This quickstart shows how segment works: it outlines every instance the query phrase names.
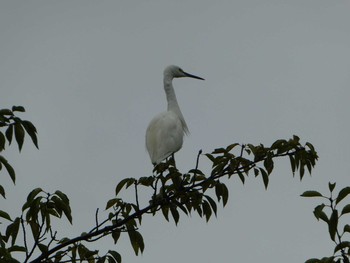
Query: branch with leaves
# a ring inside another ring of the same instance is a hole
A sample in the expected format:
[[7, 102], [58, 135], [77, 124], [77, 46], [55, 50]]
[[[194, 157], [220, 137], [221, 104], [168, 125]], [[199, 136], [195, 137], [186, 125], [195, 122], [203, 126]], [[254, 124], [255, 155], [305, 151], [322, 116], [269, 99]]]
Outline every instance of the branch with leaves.
[[[334, 254], [333, 256], [320, 259], [313, 258], [306, 261], [306, 263], [350, 263], [350, 241], [345, 241], [344, 238], [346, 235], [349, 236], [350, 230], [350, 224], [343, 223], [341, 226], [341, 221], [346, 223], [344, 217], [349, 216], [350, 210], [350, 204], [343, 205], [341, 209], [340, 204], [350, 193], [350, 187], [345, 187], [339, 191], [337, 195], [335, 195], [334, 190], [336, 186], [336, 183], [329, 183], [329, 196], [322, 195], [319, 191], [308, 191], [304, 192], [301, 196], [306, 197], [315, 197], [320, 198], [326, 201], [326, 203], [323, 203], [315, 207], [314, 212], [315, 219], [324, 221], [327, 225], [330, 238], [335, 243]], [[349, 220], [349, 217], [346, 218]]]
[[[167, 162], [159, 164], [155, 167], [151, 176], [136, 178], [126, 178], [120, 181], [116, 187], [114, 197], [106, 202], [106, 216], [103, 220], [99, 219], [98, 209], [95, 215], [95, 225], [91, 230], [73, 238], [60, 237], [51, 222], [53, 218], [66, 218], [72, 224], [72, 214], [68, 197], [59, 190], [49, 194], [40, 188], [35, 189], [29, 194], [23, 207], [21, 215], [13, 219], [4, 211], [0, 211], [0, 217], [1, 223], [8, 223], [5, 231], [0, 231], [0, 262], [19, 262], [14, 256], [21, 252], [25, 262], [93, 262], [97, 263], [110, 262], [121, 262], [122, 258], [118, 251], [110, 250], [103, 254], [96, 250], [90, 250], [87, 244], [106, 237], [111, 237], [116, 245], [122, 235], [127, 235], [136, 255], [143, 252], [145, 247], [143, 236], [140, 232], [143, 216], [154, 216], [160, 212], [168, 222], [172, 218], [177, 225], [182, 214], [186, 215], [196, 213], [208, 222], [213, 215], [217, 216], [219, 203], [225, 206], [229, 199], [229, 190], [225, 183], [227, 179], [238, 177], [244, 185], [247, 176], [251, 175], [262, 178], [263, 185], [267, 188], [269, 183], [269, 175], [273, 172], [276, 160], [280, 158], [289, 158], [293, 176], [297, 172], [301, 180], [307, 170], [311, 174], [318, 158], [316, 151], [311, 143], [301, 144], [299, 137], [295, 136], [288, 140], [281, 139], [276, 141], [270, 146], [246, 144], [233, 144], [204, 155], [199, 152], [195, 167], [186, 173], [182, 173], [176, 168], [174, 160], [170, 158]], [[343, 239], [344, 235], [349, 232], [349, 226], [345, 224], [343, 232], [339, 232], [339, 218], [350, 212], [347, 204], [338, 217], [338, 204], [350, 192], [347, 187], [339, 192], [337, 198], [329, 197], [330, 204], [322, 204], [315, 209], [315, 216], [328, 224], [331, 237], [336, 243], [336, 252], [341, 253], [329, 259], [334, 261], [308, 261], [308, 263], [317, 262], [345, 262], [349, 252], [349, 243]], [[12, 110], [0, 110], [0, 127], [6, 127], [5, 133], [0, 132], [0, 140], [1, 152], [5, 149], [6, 142], [11, 143], [13, 133], [20, 151], [23, 144], [25, 131], [30, 137], [37, 148], [36, 128], [30, 123], [15, 116], [14, 111], [24, 112], [24, 107], [13, 107]], [[199, 160], [204, 157], [212, 163], [211, 168], [207, 173], [199, 169]], [[124, 189], [134, 191], [134, 201], [125, 201], [121, 196]], [[1, 158], [0, 162], [15, 181], [14, 171], [10, 165]], [[313, 196], [326, 197], [314, 191], [304, 192], [304, 196]], [[329, 217], [322, 211], [328, 207], [332, 212]], [[331, 194], [336, 184], [330, 184]], [[5, 197], [5, 191], [0, 192]], [[140, 200], [147, 200], [143, 204]]]
[[[6, 128], [5, 134], [0, 130], [0, 152], [4, 152], [7, 141], [9, 146], [12, 141], [14, 134], [18, 147], [19, 151], [21, 151], [24, 141], [26, 132], [30, 137], [35, 146], [38, 148], [37, 131], [34, 125], [29, 121], [23, 120], [14, 114], [17, 112], [25, 112], [24, 107], [20, 106], [13, 106], [12, 110], [8, 109], [0, 109], [0, 128]], [[14, 184], [15, 183], [16, 177], [15, 172], [13, 168], [9, 163], [6, 158], [0, 155], [0, 172], [4, 166]], [[0, 187], [0, 193], [5, 199], [5, 190], [1, 184]]]
[[[136, 255], [143, 252], [145, 246], [143, 238], [139, 231], [143, 216], [161, 213], [168, 222], [171, 216], [176, 224], [179, 222], [181, 213], [188, 215], [195, 212], [208, 221], [212, 215], [217, 215], [217, 203], [221, 202], [225, 207], [229, 197], [229, 191], [223, 179], [237, 176], [244, 184], [246, 178], [252, 171], [255, 177], [261, 176], [265, 187], [268, 187], [269, 177], [274, 168], [274, 163], [277, 158], [289, 157], [293, 173], [298, 171], [301, 179], [307, 168], [310, 173], [318, 157], [311, 143], [302, 146], [298, 137], [294, 136], [291, 140], [278, 140], [269, 147], [261, 145], [256, 146], [249, 144], [245, 145], [233, 144], [225, 148], [220, 148], [209, 154], [204, 154], [212, 163], [212, 168], [208, 175], [198, 168], [198, 161], [195, 169], [183, 174], [175, 167], [174, 159], [170, 159], [165, 163], [161, 163], [155, 167], [152, 176], [137, 178], [125, 178], [116, 186], [115, 197], [108, 201], [106, 207], [108, 213], [108, 218], [101, 222], [96, 219], [96, 226], [90, 231], [74, 238], [63, 238], [57, 242], [53, 241], [40, 250], [41, 255], [29, 262], [73, 262], [77, 261], [100, 262], [121, 262], [121, 254], [117, 251], [109, 251], [104, 255], [99, 255], [97, 250], [90, 251], [84, 244], [110, 235], [116, 244], [122, 233], [126, 233], [129, 237], [132, 246]], [[123, 188], [133, 190], [135, 194], [135, 202], [126, 202], [119, 196]], [[142, 193], [148, 192], [148, 203], [140, 204], [138, 194], [142, 187]], [[50, 216], [60, 216], [63, 214], [55, 213]]]

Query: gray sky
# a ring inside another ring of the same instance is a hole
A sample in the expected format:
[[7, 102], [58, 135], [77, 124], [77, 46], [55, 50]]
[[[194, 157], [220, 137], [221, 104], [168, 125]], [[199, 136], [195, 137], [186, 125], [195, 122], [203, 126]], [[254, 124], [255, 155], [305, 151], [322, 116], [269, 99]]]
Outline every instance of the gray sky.
[[[293, 177], [287, 161], [280, 160], [270, 180], [270, 188], [265, 192], [261, 178], [250, 177], [244, 186], [236, 179], [229, 181], [230, 199], [226, 208], [219, 211], [218, 218], [207, 223], [194, 214], [190, 219], [183, 215], [178, 226], [166, 222], [161, 216], [145, 218], [141, 229], [146, 245], [144, 255], [135, 257], [126, 236], [116, 249], [123, 255], [123, 262], [234, 262], [304, 262], [307, 258], [331, 255], [334, 248], [324, 222], [317, 222], [311, 213], [318, 200], [304, 199], [299, 196], [305, 190], [316, 189], [327, 193], [329, 181], [338, 183], [339, 187], [349, 185], [349, 132], [348, 110], [350, 75], [350, 2], [321, 0], [299, 1], [256, 0], [214, 1], [76, 1], [1, 1], [0, 6], [0, 31], [1, 35], [0, 66], [1, 108], [17, 105], [24, 105], [28, 113], [21, 115], [35, 124], [39, 133], [39, 152], [28, 139], [20, 155], [15, 146], [6, 150], [5, 155], [17, 170], [17, 184], [13, 187], [7, 174], [1, 173], [2, 184], [6, 186], [7, 200], [0, 199], [1, 210], [11, 210], [13, 216], [17, 215], [29, 191], [39, 186], [48, 191], [62, 190], [70, 197], [73, 210], [74, 227], [59, 223], [62, 234], [72, 237], [90, 229], [94, 224], [94, 214], [97, 207], [103, 209], [107, 200], [113, 197], [115, 185], [123, 178], [151, 175], [152, 167], [144, 145], [145, 129], [153, 116], [167, 107], [162, 86], [162, 70], [169, 64], [180, 65], [185, 71], [204, 77], [206, 81], [183, 79], [174, 81], [178, 99], [191, 133], [177, 157], [178, 168], [184, 172], [194, 167], [196, 155], [199, 149], [207, 152], [234, 142], [271, 144], [276, 139], [299, 135], [304, 142], [311, 141], [318, 151], [320, 158], [312, 177], [306, 176], [302, 182]], [[108, 238], [98, 244], [102, 250], [115, 249], [112, 241]], [[209, 168], [204, 156], [201, 162], [204, 168]]]

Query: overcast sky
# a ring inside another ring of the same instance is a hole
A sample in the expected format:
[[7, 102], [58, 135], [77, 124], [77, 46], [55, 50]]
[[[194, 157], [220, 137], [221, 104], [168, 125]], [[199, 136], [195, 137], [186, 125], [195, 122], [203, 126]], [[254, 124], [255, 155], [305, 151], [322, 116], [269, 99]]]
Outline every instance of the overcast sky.
[[[311, 257], [331, 256], [333, 248], [324, 222], [317, 222], [312, 213], [317, 200], [300, 198], [300, 194], [309, 188], [327, 192], [329, 181], [338, 183], [339, 187], [349, 185], [349, 111], [350, 59], [350, 1], [313, 0], [157, 1], [0, 1], [0, 32], [1, 36], [0, 61], [0, 108], [22, 105], [28, 111], [20, 116], [31, 121], [37, 126], [40, 150], [36, 150], [28, 139], [20, 155], [16, 147], [9, 148], [3, 153], [17, 171], [17, 184], [13, 186], [6, 172], [1, 172], [1, 183], [7, 189], [7, 200], [0, 199], [1, 210], [10, 210], [13, 217], [19, 214], [29, 190], [39, 186], [50, 192], [60, 189], [70, 197], [73, 210], [73, 227], [65, 223], [58, 226], [63, 236], [72, 237], [93, 228], [96, 208], [104, 209], [107, 200], [114, 197], [115, 185], [125, 177], [138, 177], [152, 175], [152, 166], [145, 148], [144, 138], [146, 127], [154, 115], [167, 108], [162, 83], [162, 73], [165, 66], [172, 64], [180, 65], [185, 71], [202, 77], [207, 80], [182, 79], [174, 81], [179, 103], [191, 133], [185, 140], [183, 148], [176, 154], [178, 167], [183, 173], [194, 167], [197, 152], [200, 148], [205, 152], [236, 142], [268, 145], [280, 138], [288, 139], [294, 134], [314, 144], [321, 158], [311, 177], [307, 176], [303, 181], [292, 177], [288, 161], [279, 160], [270, 181], [269, 189], [265, 191], [261, 178], [250, 177], [244, 186], [236, 178], [229, 181], [230, 197], [227, 207], [219, 210], [218, 216], [207, 223], [194, 214], [190, 219], [183, 215], [178, 226], [166, 222], [161, 216], [144, 218], [141, 230], [146, 246], [144, 255], [135, 257], [126, 236], [116, 249], [123, 255], [123, 262], [282, 262], [289, 263], [302, 262]], [[107, 238], [99, 244], [102, 251], [115, 248], [111, 239]], [[201, 163], [206, 169], [208, 163], [203, 156]]]

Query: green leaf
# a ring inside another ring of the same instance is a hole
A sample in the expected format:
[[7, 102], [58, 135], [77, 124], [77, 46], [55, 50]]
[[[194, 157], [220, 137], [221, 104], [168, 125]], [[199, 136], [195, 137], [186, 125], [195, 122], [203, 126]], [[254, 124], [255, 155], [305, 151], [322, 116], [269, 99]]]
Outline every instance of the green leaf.
[[201, 206], [197, 205], [199, 206], [195, 206], [194, 208], [195, 212], [196, 210], [198, 214], [202, 219], [203, 215], [203, 212]]
[[[272, 174], [270, 173], [272, 172], [274, 167], [274, 163], [272, 159], [272, 156], [270, 155], [268, 155], [266, 159], [264, 161], [264, 166], [268, 174]], [[267, 187], [267, 185], [264, 186]]]
[[179, 218], [180, 217], [179, 212], [178, 212], [176, 207], [175, 206], [171, 206], [170, 209], [172, 215], [176, 225], [178, 224]]
[[137, 231], [136, 230], [134, 234], [137, 236], [137, 240], [141, 253], [143, 253], [144, 249], [144, 241], [142, 235]]
[[56, 210], [59, 211], [63, 211], [63, 212], [70, 223], [72, 224], [72, 220], [71, 209], [69, 203], [69, 201], [67, 202], [63, 200], [57, 196], [52, 196], [51, 200], [54, 202]]
[[148, 186], [152, 185], [155, 180], [155, 177], [151, 176], [147, 176], [149, 177], [143, 177], [139, 178], [138, 183], [144, 186]]
[[112, 237], [114, 241], [115, 245], [117, 243], [120, 237], [121, 233], [122, 232], [118, 229], [114, 230], [112, 232]]
[[336, 257], [332, 256], [330, 257], [323, 257], [320, 261], [320, 263], [341, 263], [340, 260], [339, 258], [337, 261], [334, 261], [334, 258]]
[[40, 250], [43, 254], [46, 254], [48, 251], [48, 247], [45, 245], [41, 243], [39, 243], [38, 246]]
[[232, 144], [226, 147], [226, 151], [229, 152], [234, 148], [239, 145], [239, 143], [236, 143]]
[[119, 263], [123, 262], [122, 261], [121, 255], [117, 252], [115, 251], [109, 250], [108, 253], [109, 254]]
[[254, 174], [256, 178], [260, 173], [258, 168], [254, 168]]
[[347, 187], [343, 188], [343, 189], [339, 191], [338, 197], [336, 199], [336, 204], [337, 204], [342, 200], [349, 194], [350, 194], [350, 187]]
[[72, 254], [71, 259], [72, 257], [72, 263], [76, 263], [77, 253], [77, 248], [79, 248], [75, 245], [71, 248], [70, 252], [71, 250], [71, 256]]
[[62, 244], [68, 242], [70, 239], [66, 237], [63, 238], [58, 241], [58, 243]]
[[329, 221], [326, 215], [323, 211], [323, 209], [325, 206], [325, 204], [321, 204], [321, 205], [316, 206], [313, 213], [317, 220], [321, 219], [326, 222], [328, 222]]
[[330, 192], [334, 192], [333, 191], [336, 185], [336, 183], [333, 183], [333, 184], [329, 182], [329, 184], [328, 184]]
[[346, 224], [344, 227], [343, 233], [344, 232], [345, 233], [346, 232], [350, 233], [350, 225]]
[[26, 252], [26, 248], [21, 246], [13, 245], [15, 246], [11, 246], [8, 250], [10, 252]]
[[117, 204], [120, 204], [121, 203], [121, 199], [119, 198], [115, 198], [111, 199], [107, 202], [105, 210], [106, 208], [106, 210], [109, 209], [111, 207], [112, 207]]
[[329, 222], [329, 220], [327, 216], [324, 212], [320, 212], [319, 216], [319, 220], [320, 219], [327, 223]]
[[333, 241], [335, 241], [335, 237], [338, 225], [338, 212], [337, 210], [333, 210], [332, 214], [328, 223], [328, 225], [330, 237]]
[[25, 112], [25, 108], [22, 106], [13, 106], [12, 109], [13, 113], [15, 111], [21, 112]]
[[12, 221], [11, 216], [10, 218], [9, 214], [4, 211], [0, 210], [0, 217], [1, 217], [10, 221]]
[[228, 152], [225, 150], [227, 149], [222, 148], [218, 148], [216, 149], [211, 153], [214, 154], [220, 154]]
[[168, 213], [169, 215], [169, 206], [167, 205], [163, 205], [161, 208], [164, 218], [169, 222], [169, 218]]
[[338, 251], [343, 249], [346, 248], [350, 249], [350, 242], [348, 241], [344, 241], [336, 245], [336, 247], [334, 249], [334, 253], [338, 252]]
[[347, 204], [347, 205], [343, 207], [341, 214], [342, 215], [348, 213], [350, 213], [350, 204]]
[[5, 136], [1, 131], [0, 133], [0, 152], [4, 150], [5, 149], [5, 145], [6, 141]]
[[9, 143], [10, 144], [11, 144], [13, 135], [13, 129], [14, 125], [12, 124], [10, 124], [5, 132], [6, 137]]
[[219, 202], [220, 202], [223, 190], [222, 189], [221, 183], [219, 181], [215, 186], [215, 193]]
[[311, 175], [312, 172], [312, 168], [313, 166], [309, 160], [306, 160], [306, 164], [309, 174]]
[[4, 157], [0, 156], [0, 161], [5, 167], [7, 171], [10, 176], [11, 180], [12, 180], [14, 184], [16, 179], [16, 178], [14, 169], [12, 167]]
[[265, 188], [266, 189], [267, 189], [269, 181], [269, 177], [267, 172], [262, 168], [260, 168], [260, 170], [262, 177]]
[[245, 182], [245, 178], [242, 172], [238, 171], [237, 172], [237, 173], [243, 185]]
[[32, 221], [30, 221], [29, 224], [33, 234], [34, 239], [35, 238], [39, 238], [40, 231], [40, 227], [36, 222]]
[[87, 249], [84, 245], [80, 244], [78, 246], [78, 253], [80, 258], [83, 259], [87, 259], [88, 257], [87, 258], [87, 253], [90, 252], [89, 249]]
[[138, 255], [138, 252], [141, 251], [141, 253], [143, 252], [144, 248], [144, 243], [142, 235], [137, 231], [132, 229], [128, 229], [128, 233], [130, 241], [136, 255]]
[[204, 216], [205, 214], [206, 220], [208, 222], [212, 214], [212, 212], [211, 207], [207, 201], [203, 201], [202, 205]]
[[229, 195], [229, 192], [225, 184], [218, 182], [215, 186], [215, 191], [218, 201], [220, 201], [222, 197], [223, 202], [223, 206], [225, 206], [227, 203]]
[[15, 126], [15, 138], [17, 142], [19, 149], [20, 152], [21, 150], [23, 145], [25, 133], [23, 128], [21, 124], [22, 123], [16, 122], [14, 128]]
[[[24, 206], [27, 206], [28, 209], [26, 213], [26, 219], [27, 221], [31, 221], [36, 222], [38, 219], [39, 212], [41, 207], [42, 207], [42, 202], [41, 202], [44, 197], [42, 196], [38, 196], [33, 200], [29, 202], [27, 202]], [[22, 208], [23, 209], [25, 207], [22, 207]]]
[[227, 204], [229, 196], [229, 192], [225, 184], [222, 183], [223, 193], [223, 197], [222, 195], [223, 199], [223, 206], [225, 206]]
[[41, 192], [43, 192], [42, 188], [36, 188], [32, 190], [27, 197], [27, 202], [34, 200], [35, 197]]
[[270, 148], [273, 149], [280, 149], [285, 143], [286, 145], [286, 140], [282, 139], [278, 139], [280, 140], [277, 140], [272, 144]]
[[208, 200], [208, 201], [215, 215], [216, 217], [217, 215], [217, 207], [216, 203], [210, 196], [206, 195], [203, 196]]
[[131, 180], [133, 184], [134, 180], [133, 178], [126, 178], [122, 180], [118, 183], [118, 184], [115, 191], [115, 194], [117, 197], [120, 191], [124, 186], [125, 185], [129, 184]]
[[8, 239], [10, 236], [12, 239], [11, 245], [13, 246], [15, 243], [18, 233], [20, 225], [20, 218], [16, 218], [13, 222], [12, 224], [8, 225], [8, 227], [6, 229], [6, 238]]
[[314, 147], [311, 143], [307, 142], [305, 145], [309, 147], [309, 149], [313, 152], [315, 152], [315, 148]]
[[207, 153], [207, 154], [204, 155], [209, 159], [210, 159], [211, 162], [214, 162], [215, 161], [215, 157], [213, 157], [213, 155]]
[[322, 194], [317, 191], [306, 191], [302, 194], [300, 195], [303, 197], [323, 197]]
[[69, 204], [69, 199], [67, 195], [62, 192], [58, 190], [56, 190], [54, 194], [55, 194], [62, 199], [62, 200], [65, 204]]
[[[60, 260], [65, 256], [65, 252], [61, 251], [58, 251], [54, 256], [54, 263], [58, 263], [62, 261]], [[72, 261], [73, 262], [74, 262], [73, 258]]]
[[182, 204], [176, 201], [175, 202], [178, 208], [182, 209], [180, 210], [184, 212], [184, 214], [188, 215], [188, 212], [185, 206]]
[[[5, 198], [6, 198], [5, 194], [5, 190], [4, 190], [3, 186], [0, 185], [0, 195], [2, 195], [4, 199]], [[0, 166], [1, 166], [1, 165], [0, 164]]]
[[86, 255], [85, 253], [85, 257], [88, 259], [88, 262], [94, 262], [94, 256], [98, 254], [99, 251], [97, 250], [87, 250]]
[[300, 139], [297, 135], [293, 135], [293, 141], [295, 144], [299, 144]]
[[305, 173], [305, 169], [304, 165], [300, 165], [299, 170], [300, 179], [301, 181]]
[[28, 134], [31, 138], [33, 142], [37, 149], [38, 148], [39, 150], [38, 144], [37, 135], [36, 137], [37, 131], [35, 127], [31, 122], [25, 120], [21, 122], [23, 123], [22, 124]]
[[9, 109], [1, 109], [0, 111], [0, 115], [8, 115], [13, 116], [13, 114], [11, 110]]

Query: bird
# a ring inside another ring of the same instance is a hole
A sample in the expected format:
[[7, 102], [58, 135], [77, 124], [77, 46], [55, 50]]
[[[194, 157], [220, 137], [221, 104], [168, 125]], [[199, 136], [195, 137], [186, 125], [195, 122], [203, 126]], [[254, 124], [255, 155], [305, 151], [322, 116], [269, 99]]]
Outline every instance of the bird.
[[166, 94], [167, 104], [167, 111], [161, 113], [155, 116], [150, 122], [146, 131], [146, 147], [153, 165], [157, 165], [170, 156], [181, 149], [183, 142], [183, 138], [185, 134], [188, 135], [189, 131], [186, 123], [178, 104], [172, 82], [174, 78], [190, 77], [195, 79], [204, 80], [203, 78], [187, 73], [179, 67], [174, 65], [171, 65], [166, 67], [163, 73], [163, 77], [164, 89]]

